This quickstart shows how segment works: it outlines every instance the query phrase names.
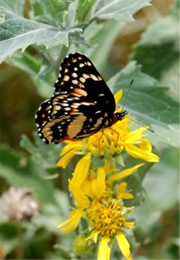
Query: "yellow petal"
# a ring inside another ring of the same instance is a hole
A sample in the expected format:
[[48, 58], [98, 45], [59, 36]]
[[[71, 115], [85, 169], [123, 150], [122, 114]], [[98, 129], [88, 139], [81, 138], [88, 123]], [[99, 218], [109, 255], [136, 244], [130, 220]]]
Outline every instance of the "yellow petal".
[[92, 181], [92, 190], [97, 197], [100, 197], [103, 193], [105, 189], [105, 172], [103, 168], [98, 168], [98, 174], [96, 179]]
[[84, 193], [79, 187], [78, 189], [74, 189], [72, 192], [75, 199], [77, 203], [78, 207], [84, 209], [89, 207], [90, 203], [90, 202], [87, 196], [86, 197], [86, 193]]
[[83, 214], [83, 210], [79, 209], [71, 211], [71, 215], [70, 218], [59, 225], [58, 228], [62, 228], [65, 227], [64, 231], [62, 232], [64, 233], [68, 233], [74, 231], [77, 227], [79, 223], [80, 219], [81, 218]]
[[57, 166], [58, 167], [66, 168], [66, 167], [75, 155], [75, 153], [74, 152], [70, 152], [65, 155], [58, 161]]
[[88, 197], [93, 198], [94, 196], [94, 194], [92, 190], [92, 187], [91, 182], [93, 182], [88, 179], [86, 179], [83, 183], [83, 185], [81, 185], [81, 189], [83, 193], [84, 191], [84, 195], [85, 193]]
[[135, 226], [134, 222], [126, 222], [125, 221], [124, 226], [129, 228], [131, 229], [134, 229], [135, 227]]
[[150, 152], [152, 151], [152, 146], [149, 140], [145, 139], [140, 139], [140, 143], [139, 146], [142, 150]]
[[124, 91], [120, 90], [117, 92], [116, 93], [114, 96], [116, 105], [116, 107], [122, 97], [123, 93], [123, 92]]
[[130, 247], [129, 243], [126, 238], [122, 232], [119, 232], [116, 236], [117, 241], [120, 249], [122, 253], [125, 257], [125, 258], [129, 260], [131, 259], [130, 252]]
[[117, 170], [117, 168], [113, 168], [111, 164], [108, 160], [105, 160], [104, 167], [104, 168], [106, 175], [110, 174], [115, 171]]
[[97, 231], [95, 230], [93, 231], [92, 231], [90, 235], [86, 240], [89, 240], [91, 239], [95, 242], [93, 243], [97, 243], [98, 236], [100, 232], [101, 231]]
[[130, 199], [134, 198], [134, 195], [128, 192], [125, 192], [122, 197], [124, 199]]
[[61, 149], [61, 154], [59, 154], [63, 157], [58, 161], [57, 166], [60, 167], [65, 168], [75, 155], [75, 152], [77, 152], [81, 150], [82, 148], [82, 141], [66, 141], [67, 145], [63, 147], [62, 151]]
[[125, 146], [125, 149], [127, 153], [131, 155], [131, 156], [135, 158], [142, 159], [149, 162], [159, 162], [160, 158], [155, 154], [147, 151], [145, 151], [138, 147], [132, 144], [129, 144]]
[[75, 189], [79, 187], [80, 187], [83, 182], [84, 182], [87, 177], [90, 165], [91, 154], [89, 153], [82, 158], [80, 160], [77, 164], [74, 171], [73, 176], [69, 184], [69, 191], [73, 191], [74, 187]]
[[64, 149], [61, 150], [61, 154], [59, 155], [63, 156], [67, 153], [71, 152], [72, 151], [76, 151], [76, 152], [81, 150], [82, 148], [82, 141], [66, 141], [64, 142], [68, 144], [62, 148]]
[[97, 260], [109, 260], [110, 258], [110, 254], [111, 250], [109, 246], [108, 245], [109, 240], [110, 242], [110, 238], [108, 237], [102, 237], [98, 250], [98, 255]]
[[109, 179], [109, 181], [115, 181], [121, 179], [130, 175], [139, 168], [145, 164], [143, 163], [141, 163], [135, 166], [124, 170], [119, 173], [112, 175], [111, 176]]
[[146, 134], [142, 135], [143, 132], [147, 130], [148, 127], [144, 126], [145, 127], [142, 127], [129, 133], [130, 134], [127, 134], [126, 138], [125, 143], [129, 144], [134, 143], [144, 136]]
[[125, 192], [127, 187], [127, 183], [125, 182], [121, 182], [123, 183], [119, 184], [119, 191], [123, 193]]

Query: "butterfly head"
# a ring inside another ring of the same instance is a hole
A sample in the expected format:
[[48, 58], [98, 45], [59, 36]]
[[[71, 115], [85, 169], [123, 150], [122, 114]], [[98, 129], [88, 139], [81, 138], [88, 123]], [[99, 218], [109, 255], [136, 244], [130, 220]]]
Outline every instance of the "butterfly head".
[[121, 112], [118, 112], [114, 113], [113, 123], [117, 123], [115, 122], [120, 121], [129, 113], [125, 110]]

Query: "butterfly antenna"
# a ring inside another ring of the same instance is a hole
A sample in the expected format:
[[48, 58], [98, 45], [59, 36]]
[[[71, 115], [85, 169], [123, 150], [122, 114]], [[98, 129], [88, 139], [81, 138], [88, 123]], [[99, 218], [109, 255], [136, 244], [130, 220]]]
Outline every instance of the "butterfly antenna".
[[134, 79], [132, 79], [128, 88], [128, 91], [123, 105], [122, 110], [123, 112], [124, 110], [125, 105], [126, 107], [127, 99], [128, 97], [131, 89], [134, 82]]
[[[122, 111], [124, 111], [124, 107], [126, 106], [128, 96], [133, 85], [134, 81], [134, 79], [132, 79], [129, 86], [126, 98], [125, 99], [122, 109]], [[138, 125], [142, 127], [143, 126], [145, 126], [143, 124], [131, 118], [129, 119], [134, 122]], [[148, 127], [147, 126], [147, 130], [153, 133], [155, 133], [153, 129]]]
[[149, 126], [146, 127], [141, 123], [131, 118], [130, 117], [130, 121], [132, 121], [136, 123], [138, 125], [142, 127], [143, 127], [147, 128], [147, 130], [153, 133], [155, 133], [155, 131], [151, 128], [147, 127]]

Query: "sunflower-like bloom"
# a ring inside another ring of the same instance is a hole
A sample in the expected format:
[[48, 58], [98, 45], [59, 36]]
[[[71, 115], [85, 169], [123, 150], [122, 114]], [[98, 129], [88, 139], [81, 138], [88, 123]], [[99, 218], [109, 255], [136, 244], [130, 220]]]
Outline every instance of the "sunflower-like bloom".
[[[132, 131], [130, 124], [130, 115], [110, 127], [101, 130], [95, 134], [81, 141], [66, 141], [66, 146], [62, 149], [61, 154], [61, 158], [56, 166], [65, 168], [71, 160], [75, 155], [75, 154], [80, 152], [84, 154], [89, 152], [93, 155], [100, 156], [104, 156], [107, 151], [111, 156], [115, 156], [120, 155], [124, 150], [131, 156], [138, 159], [141, 159], [148, 162], [159, 162], [159, 157], [152, 152], [152, 145], [148, 139], [144, 138], [147, 134], [144, 133], [148, 127], [144, 126]], [[117, 104], [122, 96], [122, 91], [118, 91], [115, 96], [116, 104]], [[117, 109], [118, 113], [121, 110]]]
[[108, 244], [116, 238], [120, 249], [125, 258], [129, 260], [131, 259], [129, 242], [124, 234], [124, 229], [127, 228], [134, 229], [134, 222], [127, 220], [127, 214], [133, 209], [124, 207], [123, 200], [133, 198], [133, 194], [126, 191], [127, 183], [123, 182], [119, 183], [119, 180], [130, 175], [144, 164], [140, 164], [115, 174], [111, 174], [114, 169], [110, 169], [109, 162], [106, 161], [104, 167], [97, 168], [97, 171], [90, 169], [91, 153], [87, 153], [77, 164], [72, 178], [69, 182], [69, 191], [71, 191], [75, 199], [76, 209], [72, 210], [70, 214], [70, 218], [58, 226], [60, 228], [64, 228], [64, 234], [75, 230], [83, 216], [87, 220], [90, 230], [90, 234], [88, 234], [87, 240], [93, 240], [96, 244], [99, 236], [100, 240], [98, 251], [98, 260], [106, 259], [106, 260], [110, 259], [111, 246]]

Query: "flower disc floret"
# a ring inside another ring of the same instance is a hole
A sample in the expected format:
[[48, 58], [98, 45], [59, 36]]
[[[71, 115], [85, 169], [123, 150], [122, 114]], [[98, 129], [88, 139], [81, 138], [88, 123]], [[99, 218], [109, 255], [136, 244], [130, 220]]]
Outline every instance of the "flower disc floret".
[[124, 206], [120, 204], [118, 200], [108, 196], [109, 197], [103, 197], [99, 199], [95, 199], [92, 203], [90, 208], [86, 209], [86, 215], [89, 221], [90, 225], [92, 229], [98, 231], [101, 236], [107, 236], [111, 238], [113, 237], [125, 226], [126, 218], [123, 214], [124, 210]]

